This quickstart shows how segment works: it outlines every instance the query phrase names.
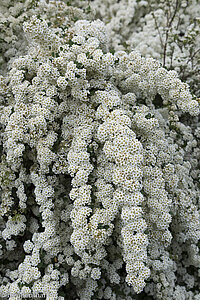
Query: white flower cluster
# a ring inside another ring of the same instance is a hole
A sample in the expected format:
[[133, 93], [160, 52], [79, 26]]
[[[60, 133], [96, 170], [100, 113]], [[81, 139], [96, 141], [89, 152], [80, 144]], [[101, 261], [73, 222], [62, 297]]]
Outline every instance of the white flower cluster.
[[[129, 300], [150, 298], [163, 300], [184, 299], [200, 300], [200, 200], [200, 180], [199, 99], [191, 95], [188, 85], [179, 79], [179, 75], [172, 67], [167, 71], [166, 66], [170, 62], [167, 44], [163, 50], [158, 44], [160, 36], [155, 37], [151, 49], [140, 43], [146, 29], [149, 35], [157, 31], [171, 41], [175, 24], [179, 29], [178, 16], [174, 15], [172, 30], [164, 28], [165, 11], [171, 21], [172, 10], [160, 6], [157, 0], [146, 1], [124, 0], [115, 2], [111, 0], [77, 1], [37, 1], [33, 0], [15, 1], [0, 1], [0, 49], [4, 52], [0, 56], [0, 259], [0, 298], [16, 299], [42, 297], [51, 300], [75, 299], [86, 300], [94, 299]], [[182, 3], [174, 9], [187, 14], [180, 17], [179, 21], [182, 29], [184, 20], [190, 24], [188, 7], [193, 8], [197, 0], [191, 0], [186, 7]], [[162, 65], [148, 55], [160, 59], [161, 51], [166, 62]], [[195, 73], [190, 84], [194, 91], [196, 84]], [[183, 78], [183, 69], [175, 68]], [[132, 49], [133, 44], [144, 56]], [[174, 55], [180, 54], [174, 44]], [[198, 41], [194, 25], [194, 41]], [[94, 19], [95, 13], [101, 20]], [[168, 7], [174, 7], [174, 0]], [[190, 73], [191, 67], [184, 72]]]
[[139, 96], [148, 98], [150, 98], [146, 100], [149, 106], [152, 102], [155, 106], [155, 101], [153, 102], [156, 95], [160, 95], [163, 101], [163, 105], [172, 105], [174, 110], [177, 108], [186, 113], [196, 116], [199, 114], [199, 106], [198, 101], [194, 100], [193, 99], [190, 93], [188, 85], [183, 83], [178, 77], [178, 74], [174, 71], [168, 71], [161, 67], [159, 63], [151, 58], [146, 59], [141, 56], [137, 51], [133, 51], [128, 54], [124, 51], [119, 51], [115, 53], [115, 57], [119, 59], [118, 63], [119, 67], [116, 71], [115, 77], [117, 82], [120, 78], [120, 86], [124, 92], [128, 93], [129, 92], [134, 93]]
[[82, 251], [88, 248], [89, 240], [87, 221], [87, 219], [90, 215], [92, 210], [86, 205], [91, 203], [90, 194], [90, 186], [91, 185], [87, 186], [89, 174], [93, 171], [93, 166], [90, 162], [90, 157], [87, 151], [87, 146], [91, 143], [92, 131], [92, 125], [79, 126], [76, 130], [72, 143], [72, 147], [69, 152], [68, 155], [69, 168], [68, 169], [69, 174], [73, 177], [72, 184], [73, 188], [70, 193], [70, 198], [76, 202], [76, 206], [72, 211], [70, 216], [72, 221], [72, 225], [74, 229], [71, 238], [71, 242], [74, 247], [76, 253], [80, 255]]
[[[133, 287], [138, 294], [142, 291], [145, 285], [145, 280], [150, 276], [150, 270], [143, 264], [147, 257], [146, 249], [148, 244], [147, 236], [144, 233], [146, 227], [146, 223], [143, 219], [141, 206], [137, 206], [137, 199], [142, 197], [140, 193], [142, 175], [141, 168], [141, 162], [143, 158], [141, 154], [142, 150], [142, 145], [136, 138], [135, 133], [130, 129], [131, 123], [130, 118], [123, 113], [123, 110], [115, 109], [108, 116], [102, 125], [99, 126], [97, 135], [100, 142], [104, 143], [103, 150], [107, 159], [113, 161], [115, 164], [112, 177], [112, 181], [115, 186], [114, 199], [116, 203], [120, 203], [121, 209], [121, 218], [123, 223], [123, 227], [121, 231], [123, 247], [123, 257], [126, 263], [126, 269], [127, 273], [126, 282]], [[129, 200], [122, 201], [122, 197]], [[113, 102], [112, 106], [116, 105], [117, 102]]]
[[199, 57], [200, 53], [199, 49], [200, 37], [200, 21], [199, 17], [200, 13], [200, 8], [198, 0], [180, 1], [173, 0], [169, 2], [162, 0], [141, 1], [129, 0], [122, 0], [117, 2], [109, 0], [95, 0], [90, 3], [94, 17], [97, 17], [104, 21], [110, 37], [110, 48], [116, 51], [121, 50], [126, 50], [130, 51], [134, 48], [147, 58], [152, 57], [159, 60], [163, 65], [170, 69], [176, 70], [179, 74], [180, 78], [187, 82], [190, 86], [192, 90], [198, 97], [200, 96], [199, 87]]

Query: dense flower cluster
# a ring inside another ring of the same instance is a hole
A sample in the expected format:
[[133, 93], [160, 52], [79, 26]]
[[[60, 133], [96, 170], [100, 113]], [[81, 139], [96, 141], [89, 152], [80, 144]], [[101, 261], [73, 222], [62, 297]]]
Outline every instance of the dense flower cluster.
[[[151, 1], [152, 12], [146, 1], [103, 1], [95, 0], [89, 5], [87, 1], [2, 1], [0, 3], [0, 22], [2, 29], [0, 46], [3, 51], [0, 62], [0, 259], [0, 298], [17, 299], [43, 296], [48, 300], [78, 299], [82, 300], [97, 299], [125, 300], [148, 299], [172, 300], [179, 299], [200, 299], [200, 196], [199, 104], [198, 98], [191, 94], [189, 85], [181, 80], [175, 70], [170, 70], [148, 55], [160, 58], [153, 44], [150, 53], [134, 42], [135, 24], [141, 20], [135, 39], [142, 40], [146, 26], [151, 30], [152, 18], [162, 35], [163, 26], [157, 22], [158, 14], [162, 23], [165, 11], [156, 6], [157, 1]], [[125, 38], [130, 47], [129, 51], [125, 51], [124, 42]], [[193, 92], [197, 88], [194, 69]], [[93, 19], [95, 14], [104, 21]], [[178, 8], [181, 15], [184, 5]], [[169, 58], [166, 50], [166, 65]], [[132, 22], [136, 14], [139, 18]], [[191, 1], [191, 7], [197, 2]], [[115, 51], [110, 51], [111, 44]]]
[[[170, 70], [174, 69], [179, 73], [179, 77], [190, 85], [192, 91], [199, 97], [200, 95], [199, 87], [200, 73], [199, 67], [200, 53], [200, 8], [198, 0], [182, 0], [184, 1], [174, 0], [169, 1], [163, 0], [145, 0], [141, 1], [135, 0], [122, 0], [118, 1], [110, 0], [92, 0], [90, 6], [94, 16], [104, 21], [110, 36], [110, 48], [116, 50], [124, 50], [131, 51], [133, 48], [139, 51], [144, 57], [152, 57], [159, 60], [162, 64]], [[76, 3], [76, 0], [72, 1]]]

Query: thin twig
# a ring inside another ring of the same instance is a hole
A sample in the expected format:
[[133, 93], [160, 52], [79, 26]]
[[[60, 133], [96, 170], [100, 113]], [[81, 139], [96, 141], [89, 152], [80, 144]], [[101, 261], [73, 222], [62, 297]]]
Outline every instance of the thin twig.
[[200, 48], [196, 50], [190, 58], [189, 56], [189, 58], [187, 62], [187, 63], [193, 59], [196, 54], [200, 51]]
[[176, 0], [176, 2], [174, 12], [172, 17], [170, 21], [169, 22], [168, 15], [167, 13], [167, 26], [166, 26], [167, 28], [165, 41], [163, 55], [163, 67], [165, 66], [166, 58], [167, 45], [169, 34], [169, 30], [171, 27], [173, 21], [176, 15], [178, 8], [178, 4], [179, 0]]
[[162, 48], [164, 47], [164, 46], [161, 34], [158, 26], [156, 18], [154, 14], [154, 12], [152, 12], [152, 13], [154, 20], [156, 28], [158, 32], [161, 44]]

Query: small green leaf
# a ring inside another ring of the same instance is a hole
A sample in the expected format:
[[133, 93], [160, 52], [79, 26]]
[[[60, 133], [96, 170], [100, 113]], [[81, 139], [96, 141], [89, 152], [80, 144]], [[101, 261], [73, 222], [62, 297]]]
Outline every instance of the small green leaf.
[[106, 229], [106, 231], [109, 227], [109, 225], [104, 225], [104, 223], [99, 223], [97, 229]]
[[145, 116], [146, 119], [150, 119], [154, 117], [150, 114], [152, 113], [149, 113], [146, 115]]
[[71, 46], [75, 43], [71, 40], [68, 41], [69, 46]]

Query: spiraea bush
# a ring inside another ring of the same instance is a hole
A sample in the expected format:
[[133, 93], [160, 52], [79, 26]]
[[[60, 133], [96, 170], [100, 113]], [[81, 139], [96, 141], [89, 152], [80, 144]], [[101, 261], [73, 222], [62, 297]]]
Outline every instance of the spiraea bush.
[[[157, 2], [137, 1], [102, 1], [100, 7], [98, 1], [1, 1], [0, 6], [1, 40], [0, 115], [0, 298], [15, 299], [44, 297], [49, 300], [72, 300], [107, 299], [116, 300], [153, 299], [169, 300], [178, 299], [200, 299], [200, 208], [199, 163], [200, 155], [199, 104], [195, 64], [192, 75], [192, 93], [189, 85], [182, 77], [182, 69], [166, 68], [170, 57], [165, 51], [165, 66], [161, 53], [152, 47], [151, 53], [143, 51], [130, 42], [130, 49], [124, 49], [124, 37], [129, 37], [128, 41], [132, 41], [136, 26], [139, 33], [134, 36], [143, 36], [144, 19], [149, 20], [158, 11], [165, 16], [167, 12], [161, 9]], [[176, 9], [181, 15], [183, 7], [182, 3]], [[140, 12], [138, 19], [134, 20], [135, 11]], [[127, 5], [129, 9], [129, 18], [125, 18]], [[162, 33], [163, 28], [159, 22], [157, 28]], [[192, 31], [192, 23], [191, 18], [187, 18]], [[115, 23], [122, 26], [116, 31]], [[189, 0], [184, 10], [192, 14], [187, 7]], [[144, 43], [148, 40], [144, 33]]]

